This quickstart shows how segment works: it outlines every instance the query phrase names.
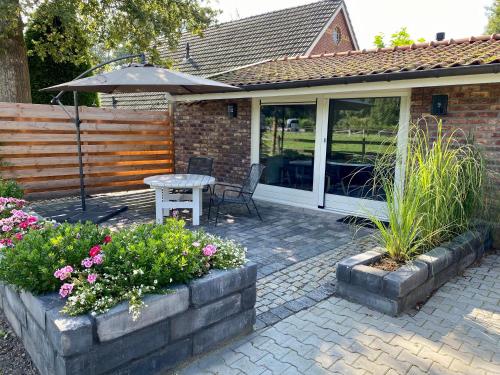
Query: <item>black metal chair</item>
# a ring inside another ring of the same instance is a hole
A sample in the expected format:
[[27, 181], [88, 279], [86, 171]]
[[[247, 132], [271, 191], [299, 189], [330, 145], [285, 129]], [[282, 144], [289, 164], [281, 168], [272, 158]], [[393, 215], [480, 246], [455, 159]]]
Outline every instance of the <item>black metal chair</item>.
[[[247, 208], [249, 213], [252, 214], [249, 205], [251, 202], [260, 220], [263, 220], [253, 199], [253, 195], [261, 177], [262, 173], [265, 168], [262, 164], [252, 164], [247, 176], [242, 185], [222, 183], [216, 183], [213, 187], [212, 193], [210, 197], [210, 200], [208, 216], [208, 221], [210, 218], [212, 205], [216, 206], [216, 212], [215, 225], [217, 225], [220, 206], [227, 204], [234, 204], [245, 205]], [[216, 190], [217, 186], [222, 187], [222, 191], [218, 193]]]
[[[201, 157], [195, 156], [197, 157], [190, 157], [188, 163], [187, 174], [194, 174], [211, 176], [213, 168], [213, 159], [208, 157]], [[174, 189], [170, 192], [173, 194], [191, 194], [191, 189]], [[207, 192], [209, 190], [209, 186], [206, 186], [203, 188], [203, 192]]]

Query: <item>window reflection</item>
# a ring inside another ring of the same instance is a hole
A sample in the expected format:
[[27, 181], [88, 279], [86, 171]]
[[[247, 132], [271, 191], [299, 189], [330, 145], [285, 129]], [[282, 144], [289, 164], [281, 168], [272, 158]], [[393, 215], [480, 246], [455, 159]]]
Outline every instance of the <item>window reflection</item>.
[[260, 162], [266, 166], [261, 180], [263, 184], [313, 191], [313, 175], [316, 121], [316, 104], [287, 104], [285, 105], [262, 105], [260, 123]]

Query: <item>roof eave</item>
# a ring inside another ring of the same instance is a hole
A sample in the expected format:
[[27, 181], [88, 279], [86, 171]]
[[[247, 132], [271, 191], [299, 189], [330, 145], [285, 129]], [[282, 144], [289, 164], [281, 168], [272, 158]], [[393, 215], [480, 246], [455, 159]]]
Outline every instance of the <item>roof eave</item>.
[[272, 90], [281, 89], [298, 88], [319, 86], [347, 84], [369, 82], [393, 81], [400, 80], [406, 80], [422, 78], [434, 78], [454, 76], [493, 73], [500, 73], [500, 63], [493, 64], [455, 67], [442, 69], [385, 73], [370, 75], [360, 75], [344, 77], [337, 77], [322, 79], [291, 81], [244, 85], [237, 86], [246, 91]]

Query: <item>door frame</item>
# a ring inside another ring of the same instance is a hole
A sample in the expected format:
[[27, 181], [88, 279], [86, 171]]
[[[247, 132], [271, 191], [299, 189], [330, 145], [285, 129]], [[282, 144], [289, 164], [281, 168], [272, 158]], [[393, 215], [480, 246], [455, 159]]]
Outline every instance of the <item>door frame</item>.
[[325, 194], [325, 178], [328, 128], [329, 106], [330, 99], [341, 99], [383, 97], [400, 97], [400, 109], [397, 136], [397, 162], [395, 170], [395, 186], [399, 189], [403, 189], [402, 178], [404, 174], [404, 168], [405, 154], [407, 145], [410, 114], [411, 90], [384, 91], [352, 93], [352, 95], [348, 94], [338, 94], [324, 95], [318, 102], [318, 115], [321, 116], [321, 123], [317, 130], [319, 137], [319, 142], [320, 149], [317, 157], [318, 161], [317, 170], [315, 167], [315, 175], [318, 185], [317, 191], [318, 191], [317, 199], [318, 207], [322, 207], [328, 210], [344, 214], [353, 214], [357, 216], [366, 217], [372, 215], [376, 216], [382, 219], [387, 219], [387, 206], [385, 202], [343, 196], [330, 194]]

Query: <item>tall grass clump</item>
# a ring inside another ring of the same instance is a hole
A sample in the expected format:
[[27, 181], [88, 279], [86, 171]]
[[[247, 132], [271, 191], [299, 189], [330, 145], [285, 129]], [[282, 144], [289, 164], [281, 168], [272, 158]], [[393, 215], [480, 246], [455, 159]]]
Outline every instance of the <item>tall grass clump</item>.
[[399, 157], [398, 162], [405, 161], [399, 184], [393, 178], [394, 155], [386, 155], [377, 160], [374, 180], [383, 187], [386, 192], [389, 224], [385, 225], [383, 221], [375, 217], [370, 218], [379, 230], [378, 237], [380, 244], [386, 248], [388, 256], [398, 262], [404, 262], [425, 251], [442, 243], [467, 230], [484, 209], [484, 193], [486, 170], [484, 161], [476, 147], [470, 142], [458, 142], [465, 137], [457, 131], [446, 134], [443, 130], [442, 122], [436, 120], [437, 124], [435, 133], [430, 131], [427, 122], [424, 127], [419, 123], [411, 126], [409, 139], [405, 154]]

